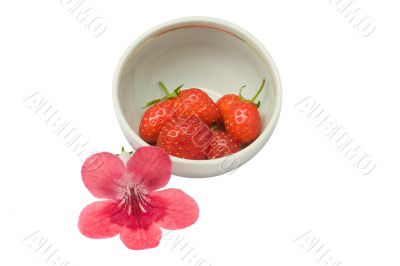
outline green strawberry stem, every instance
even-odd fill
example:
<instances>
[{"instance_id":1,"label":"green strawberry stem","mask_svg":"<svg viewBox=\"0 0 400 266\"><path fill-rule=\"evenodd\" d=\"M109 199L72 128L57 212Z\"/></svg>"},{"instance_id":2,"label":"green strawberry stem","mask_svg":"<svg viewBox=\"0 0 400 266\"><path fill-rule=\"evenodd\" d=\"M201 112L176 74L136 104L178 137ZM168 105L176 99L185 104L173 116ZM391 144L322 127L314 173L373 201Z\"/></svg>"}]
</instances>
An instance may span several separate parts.
<instances>
[{"instance_id":1,"label":"green strawberry stem","mask_svg":"<svg viewBox=\"0 0 400 266\"><path fill-rule=\"evenodd\" d=\"M170 93L163 82L161 81L159 81L159 84L163 90L165 92L166 96L170 95Z\"/></svg>"},{"instance_id":2,"label":"green strawberry stem","mask_svg":"<svg viewBox=\"0 0 400 266\"><path fill-rule=\"evenodd\" d=\"M250 100L243 97L241 93L243 89L244 88L247 86L243 86L240 88L239 95L239 96L241 100L250 102L254 104L258 107L260 106L260 101L259 101L256 103L254 102L257 98L263 89L265 85L266 80L264 79L266 78L264 78L260 87L256 93Z\"/></svg>"},{"instance_id":3,"label":"green strawberry stem","mask_svg":"<svg viewBox=\"0 0 400 266\"><path fill-rule=\"evenodd\" d=\"M210 126L210 128L213 132L214 131L218 129L218 126L215 122L214 124Z\"/></svg>"},{"instance_id":4,"label":"green strawberry stem","mask_svg":"<svg viewBox=\"0 0 400 266\"><path fill-rule=\"evenodd\" d=\"M165 93L167 95L161 99L164 100L177 97L180 91L184 84L183 84L179 86L175 89L174 90L172 93L170 93L165 85L161 80L159 83L159 84Z\"/></svg>"},{"instance_id":5,"label":"green strawberry stem","mask_svg":"<svg viewBox=\"0 0 400 266\"><path fill-rule=\"evenodd\" d=\"M261 92L264 86L266 81L265 82L265 78L264 78L260 87L256 94L255 94L251 100L251 102L254 102Z\"/></svg>"},{"instance_id":6,"label":"green strawberry stem","mask_svg":"<svg viewBox=\"0 0 400 266\"><path fill-rule=\"evenodd\" d=\"M170 93L165 85L162 81L159 81L159 84L162 89L166 95L162 98L156 99L151 101L147 103L146 104L142 109L145 109L151 106L156 103L161 101L166 100L177 97L179 95L180 91L184 84L183 84L179 86L171 93Z\"/></svg>"}]
</instances>

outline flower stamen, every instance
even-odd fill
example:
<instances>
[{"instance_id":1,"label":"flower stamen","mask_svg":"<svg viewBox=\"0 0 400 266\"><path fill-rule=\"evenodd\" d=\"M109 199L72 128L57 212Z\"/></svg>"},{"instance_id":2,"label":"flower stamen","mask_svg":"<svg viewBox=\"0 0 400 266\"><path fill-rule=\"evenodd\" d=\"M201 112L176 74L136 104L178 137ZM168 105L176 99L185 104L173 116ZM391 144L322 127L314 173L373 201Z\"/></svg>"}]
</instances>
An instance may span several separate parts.
<instances>
[{"instance_id":1,"label":"flower stamen","mask_svg":"<svg viewBox=\"0 0 400 266\"><path fill-rule=\"evenodd\" d=\"M139 187L138 185L134 185L132 186L126 186L124 195L121 201L120 205L125 212L128 216L136 216L138 219L138 223L142 215L147 213L148 211L148 207L152 205L147 201L147 197Z\"/></svg>"}]
</instances>

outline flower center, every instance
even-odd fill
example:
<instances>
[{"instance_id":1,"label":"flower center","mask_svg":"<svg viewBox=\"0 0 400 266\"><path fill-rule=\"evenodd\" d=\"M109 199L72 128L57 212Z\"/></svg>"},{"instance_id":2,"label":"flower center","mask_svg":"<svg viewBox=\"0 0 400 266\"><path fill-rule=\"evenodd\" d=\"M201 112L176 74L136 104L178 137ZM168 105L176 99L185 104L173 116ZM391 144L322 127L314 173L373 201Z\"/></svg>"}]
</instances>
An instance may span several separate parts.
<instances>
[{"instance_id":1,"label":"flower center","mask_svg":"<svg viewBox=\"0 0 400 266\"><path fill-rule=\"evenodd\" d=\"M131 216L135 216L139 217L147 213L147 210L150 205L150 204L147 199L147 195L141 191L139 187L136 185L132 185L134 186L127 186L126 189L125 193L122 199L121 200L120 205L122 209L127 215Z\"/></svg>"}]
</instances>

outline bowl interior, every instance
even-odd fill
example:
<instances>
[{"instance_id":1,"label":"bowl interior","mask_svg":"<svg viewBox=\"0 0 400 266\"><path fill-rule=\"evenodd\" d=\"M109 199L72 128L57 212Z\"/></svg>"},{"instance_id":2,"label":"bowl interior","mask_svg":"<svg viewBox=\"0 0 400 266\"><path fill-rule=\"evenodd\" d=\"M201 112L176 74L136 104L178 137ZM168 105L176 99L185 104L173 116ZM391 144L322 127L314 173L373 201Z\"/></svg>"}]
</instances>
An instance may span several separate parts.
<instances>
[{"instance_id":1,"label":"bowl interior","mask_svg":"<svg viewBox=\"0 0 400 266\"><path fill-rule=\"evenodd\" d=\"M237 94L241 85L247 85L242 94L247 98L251 98L257 91L263 78L266 78L266 85L258 98L261 102L260 110L263 130L267 127L275 108L276 101L275 82L270 72L271 66L259 48L249 39L232 29L222 25L215 24L211 25L196 23L197 24L181 25L156 31L144 38L141 42L136 44L127 54L121 66L119 78L118 95L119 104L124 118L131 129L138 135L140 120L145 110L141 109L148 101L165 96L157 83L162 80L167 86L171 90L184 83L184 88L196 87L205 89L215 101L222 95L232 93ZM141 144L146 145L144 141L140 139Z\"/></svg>"}]
</instances>

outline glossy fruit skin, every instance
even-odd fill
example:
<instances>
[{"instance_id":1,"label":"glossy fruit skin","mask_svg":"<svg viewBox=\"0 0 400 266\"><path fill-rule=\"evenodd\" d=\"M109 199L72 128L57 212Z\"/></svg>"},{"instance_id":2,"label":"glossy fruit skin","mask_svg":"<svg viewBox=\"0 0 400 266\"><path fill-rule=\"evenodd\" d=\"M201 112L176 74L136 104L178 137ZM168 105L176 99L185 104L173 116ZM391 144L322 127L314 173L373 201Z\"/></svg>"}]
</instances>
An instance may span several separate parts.
<instances>
[{"instance_id":1,"label":"glossy fruit skin","mask_svg":"<svg viewBox=\"0 0 400 266\"><path fill-rule=\"evenodd\" d=\"M212 135L213 135L208 125L203 122L199 117L193 115L186 118L180 118L167 123L162 129L157 140L157 146L162 148L169 154L176 157L195 160L200 160L207 159L207 151Z\"/></svg>"},{"instance_id":2,"label":"glossy fruit skin","mask_svg":"<svg viewBox=\"0 0 400 266\"><path fill-rule=\"evenodd\" d=\"M218 108L220 111L222 118L226 117L230 108L235 104L239 103L241 101L239 96L234 94L229 94L225 95L218 100L216 104Z\"/></svg>"},{"instance_id":3,"label":"glossy fruit skin","mask_svg":"<svg viewBox=\"0 0 400 266\"><path fill-rule=\"evenodd\" d=\"M261 120L259 112L257 106L253 102L242 101L238 103L233 105L232 105L224 119L224 125L227 132L235 137L239 142L243 144L247 144L251 142L256 139L259 135L261 131Z\"/></svg>"},{"instance_id":4,"label":"glossy fruit skin","mask_svg":"<svg viewBox=\"0 0 400 266\"><path fill-rule=\"evenodd\" d=\"M220 112L218 108L211 98L203 91L199 89L195 88L191 88L180 91L178 96L176 100L175 109L175 116L182 118L187 118L192 115L196 115L205 123L210 126L220 121L221 116Z\"/></svg>"},{"instance_id":5,"label":"glossy fruit skin","mask_svg":"<svg viewBox=\"0 0 400 266\"><path fill-rule=\"evenodd\" d=\"M227 133L220 130L215 130L212 137L207 151L207 155L208 159L214 159L223 157L237 152L241 149L241 145L239 141L233 136Z\"/></svg>"},{"instance_id":6,"label":"glossy fruit skin","mask_svg":"<svg viewBox=\"0 0 400 266\"><path fill-rule=\"evenodd\" d=\"M157 140L159 134L164 125L169 122L173 121L173 113L176 99L169 99L157 103L153 105L149 108L146 111L143 115L140 123L139 132L141 138L150 144L155 144Z\"/></svg>"}]
</instances>

